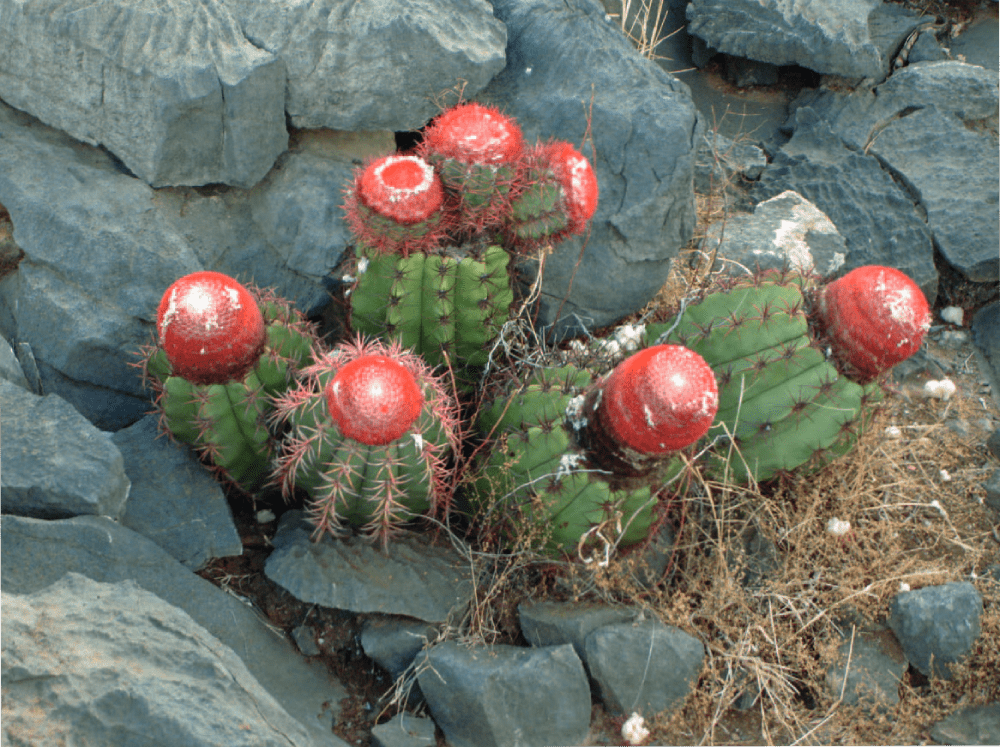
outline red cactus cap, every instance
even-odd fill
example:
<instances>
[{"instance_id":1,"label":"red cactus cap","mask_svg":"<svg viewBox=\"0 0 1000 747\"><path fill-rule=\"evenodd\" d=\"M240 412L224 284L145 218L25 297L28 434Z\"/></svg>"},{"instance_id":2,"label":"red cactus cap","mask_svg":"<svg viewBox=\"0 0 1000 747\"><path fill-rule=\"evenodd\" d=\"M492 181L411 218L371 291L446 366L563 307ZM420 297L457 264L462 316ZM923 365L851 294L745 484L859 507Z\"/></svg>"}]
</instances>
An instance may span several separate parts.
<instances>
[{"instance_id":1,"label":"red cactus cap","mask_svg":"<svg viewBox=\"0 0 1000 747\"><path fill-rule=\"evenodd\" d=\"M417 156L389 155L373 161L364 171L358 181L358 194L363 204L370 209L401 224L410 225L425 221L441 209L444 198L444 190L431 165Z\"/></svg>"},{"instance_id":2,"label":"red cactus cap","mask_svg":"<svg viewBox=\"0 0 1000 747\"><path fill-rule=\"evenodd\" d=\"M678 345L659 345L642 350L619 364L604 383L598 414L603 428L619 444L648 455L662 454L684 448L704 436L711 425L718 408L718 392L714 373L702 357L693 351Z\"/></svg>"},{"instance_id":3,"label":"red cactus cap","mask_svg":"<svg viewBox=\"0 0 1000 747\"><path fill-rule=\"evenodd\" d=\"M366 445L379 446L388 444L400 437L411 427L420 414L425 399L413 373L401 362L387 355L367 354L349 362L340 369L326 387L325 394L330 414L343 435Z\"/></svg>"},{"instance_id":4,"label":"red cactus cap","mask_svg":"<svg viewBox=\"0 0 1000 747\"><path fill-rule=\"evenodd\" d=\"M915 282L902 272L894 268L878 266L862 266L848 273L823 288L819 297L818 312L827 333L837 352L864 375L875 377L911 356L918 350L932 320L927 300Z\"/></svg>"},{"instance_id":5,"label":"red cactus cap","mask_svg":"<svg viewBox=\"0 0 1000 747\"><path fill-rule=\"evenodd\" d=\"M170 361L173 374L198 384L215 384L243 378L256 363L263 352L266 341L265 324L256 300L249 290L231 277L217 272L202 271L187 275L174 282L164 294L158 307L157 326L161 345Z\"/></svg>"},{"instance_id":6,"label":"red cactus cap","mask_svg":"<svg viewBox=\"0 0 1000 747\"><path fill-rule=\"evenodd\" d=\"M564 192L569 223L568 229L571 234L582 231L595 212L598 204L599 194L598 182L589 161L570 143L562 141L555 141L544 146L544 154L543 159L548 161L550 167L560 181Z\"/></svg>"},{"instance_id":7,"label":"red cactus cap","mask_svg":"<svg viewBox=\"0 0 1000 747\"><path fill-rule=\"evenodd\" d=\"M427 152L454 159L466 164L484 164L495 165L513 162L521 156L524 146L522 133L516 122L494 108L471 102L455 107L439 115L425 131L422 148Z\"/></svg>"}]
</instances>

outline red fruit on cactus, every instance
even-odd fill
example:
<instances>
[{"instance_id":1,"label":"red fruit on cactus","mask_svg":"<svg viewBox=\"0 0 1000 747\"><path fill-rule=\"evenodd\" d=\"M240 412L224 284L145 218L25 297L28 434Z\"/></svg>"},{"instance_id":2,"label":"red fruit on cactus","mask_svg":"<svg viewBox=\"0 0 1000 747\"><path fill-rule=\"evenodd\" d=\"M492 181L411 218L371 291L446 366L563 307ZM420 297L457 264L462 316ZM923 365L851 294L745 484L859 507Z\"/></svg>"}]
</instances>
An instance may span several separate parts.
<instances>
[{"instance_id":1,"label":"red fruit on cactus","mask_svg":"<svg viewBox=\"0 0 1000 747\"><path fill-rule=\"evenodd\" d=\"M543 161L547 160L562 186L568 219L567 234L581 233L596 210L599 196L598 182L588 159L569 143L562 141L555 141L540 147L544 150Z\"/></svg>"},{"instance_id":2,"label":"red fruit on cactus","mask_svg":"<svg viewBox=\"0 0 1000 747\"><path fill-rule=\"evenodd\" d=\"M522 132L514 120L493 108L470 102L445 111L430 124L424 134L421 151L445 158L454 159L464 164L495 165L512 162L520 157L524 146Z\"/></svg>"},{"instance_id":3,"label":"red fruit on cactus","mask_svg":"<svg viewBox=\"0 0 1000 747\"><path fill-rule=\"evenodd\" d=\"M258 361L265 348L266 340L265 324L259 307L248 289L229 276L217 272L203 271L193 273L179 279L167 289L158 307L157 327L161 344L170 362L173 374L196 384L219 384L242 379Z\"/></svg>"},{"instance_id":4,"label":"red fruit on cactus","mask_svg":"<svg viewBox=\"0 0 1000 747\"><path fill-rule=\"evenodd\" d=\"M697 353L678 345L659 345L642 350L619 364L604 383L597 414L604 431L620 445L645 455L660 455L687 447L705 435L711 425L718 408L718 389L713 371Z\"/></svg>"},{"instance_id":5,"label":"red fruit on cactus","mask_svg":"<svg viewBox=\"0 0 1000 747\"><path fill-rule=\"evenodd\" d=\"M330 414L343 435L370 446L386 445L403 435L413 424L420 414L423 403L422 391L413 373L399 361L382 354L369 354L358 358L343 366L329 383L324 392Z\"/></svg>"},{"instance_id":6,"label":"red fruit on cactus","mask_svg":"<svg viewBox=\"0 0 1000 747\"><path fill-rule=\"evenodd\" d=\"M383 216L405 225L411 225L428 220L441 208L444 196L443 189L430 164L415 156L391 155L376 160L363 171L359 186L359 196L365 206Z\"/></svg>"},{"instance_id":7,"label":"red fruit on cactus","mask_svg":"<svg viewBox=\"0 0 1000 747\"><path fill-rule=\"evenodd\" d=\"M909 357L918 350L932 320L927 301L920 289L907 275L893 268L877 266L862 266L820 289L817 309L820 321L837 355L856 369L863 377L874 378Z\"/></svg>"}]
</instances>

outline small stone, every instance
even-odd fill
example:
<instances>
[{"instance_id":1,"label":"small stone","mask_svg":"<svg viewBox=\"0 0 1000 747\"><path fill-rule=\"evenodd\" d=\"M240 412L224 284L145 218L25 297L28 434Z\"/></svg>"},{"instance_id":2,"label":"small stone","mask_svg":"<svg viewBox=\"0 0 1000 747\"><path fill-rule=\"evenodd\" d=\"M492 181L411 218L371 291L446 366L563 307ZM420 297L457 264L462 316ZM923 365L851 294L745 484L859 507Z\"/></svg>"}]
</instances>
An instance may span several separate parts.
<instances>
[{"instance_id":1,"label":"small stone","mask_svg":"<svg viewBox=\"0 0 1000 747\"><path fill-rule=\"evenodd\" d=\"M942 319L957 326L963 326L964 311L961 307L953 306L948 306L941 310L940 315Z\"/></svg>"}]
</instances>

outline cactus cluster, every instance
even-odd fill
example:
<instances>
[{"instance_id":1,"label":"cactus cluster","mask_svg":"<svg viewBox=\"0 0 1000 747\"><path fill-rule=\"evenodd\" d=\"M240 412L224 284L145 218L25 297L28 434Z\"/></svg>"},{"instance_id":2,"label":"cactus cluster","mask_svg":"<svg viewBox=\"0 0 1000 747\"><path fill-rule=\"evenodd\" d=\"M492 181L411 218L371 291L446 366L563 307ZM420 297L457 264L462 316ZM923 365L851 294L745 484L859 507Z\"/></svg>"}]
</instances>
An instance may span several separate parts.
<instances>
[{"instance_id":1,"label":"cactus cluster","mask_svg":"<svg viewBox=\"0 0 1000 747\"><path fill-rule=\"evenodd\" d=\"M589 162L569 143L558 141L527 147L517 123L494 108L468 102L446 111L429 124L415 153L383 156L358 169L345 200L346 219L355 237L355 286L350 290L351 324L355 332L398 340L435 366L449 362L459 369L485 364L490 346L509 317L514 298L511 281L514 254L559 241L569 235L584 231L597 206L598 184Z\"/></svg>"},{"instance_id":2,"label":"cactus cluster","mask_svg":"<svg viewBox=\"0 0 1000 747\"><path fill-rule=\"evenodd\" d=\"M540 540L536 547L550 553L584 557L603 546L605 550L630 545L646 538L656 517L657 495L681 471L684 462L675 454L701 438L711 425L717 403L713 372L698 355L678 346L664 345L642 351L622 362L605 379L571 365L541 370L508 395L497 398L479 417L478 427L498 444L481 466L479 479L471 486L471 510L510 538L529 526Z\"/></svg>"},{"instance_id":3,"label":"cactus cluster","mask_svg":"<svg viewBox=\"0 0 1000 747\"><path fill-rule=\"evenodd\" d=\"M145 349L142 365L155 394L163 428L177 439L201 451L222 476L249 491L258 490L269 478L269 465L275 443L264 422L268 414L269 397L279 394L291 384L296 370L309 361L316 338L312 325L271 292L245 286L221 273L205 271L184 276L167 289L159 306L157 318L158 343Z\"/></svg>"},{"instance_id":4,"label":"cactus cluster","mask_svg":"<svg viewBox=\"0 0 1000 747\"><path fill-rule=\"evenodd\" d=\"M928 305L918 287L903 274L889 268L863 267L823 287L813 278L796 273L768 273L729 283L687 307L675 322L646 327L649 343L667 341L686 346L703 357L714 370L719 389L719 409L710 436L719 442L703 466L715 478L740 482L768 480L782 470L793 470L815 459L820 465L852 448L882 391L878 377L917 350L929 325Z\"/></svg>"},{"instance_id":5,"label":"cactus cluster","mask_svg":"<svg viewBox=\"0 0 1000 747\"><path fill-rule=\"evenodd\" d=\"M157 311L158 342L147 349L141 365L156 394L163 429L199 451L219 474L250 493L278 485L286 499L301 491L318 536L354 530L384 543L399 527L422 515L448 512L457 481L463 483L462 501L484 531L496 531L509 542L528 535L548 554L585 559L645 540L661 513L665 491L694 462L713 479L739 482L764 481L786 470L821 465L852 448L881 395L885 372L918 350L931 319L927 302L913 281L892 268L862 267L829 284L800 273L768 273L725 282L679 308L675 319L595 341L595 351L633 351L617 365L576 362L558 350L532 357L523 377L498 369L488 382L462 378L463 367L483 366L514 301L510 272L514 253L582 232L597 206L597 183L588 161L566 142L526 146L516 123L492 109L469 103L446 112L430 125L417 152L379 158L356 172L347 196L346 216L357 240L351 319L357 338L328 349L302 315L274 295L215 272L192 273L169 286ZM468 479L457 478L456 465L466 453L455 385L464 386L481 439ZM433 372L442 363L455 363L456 378Z\"/></svg>"}]
</instances>

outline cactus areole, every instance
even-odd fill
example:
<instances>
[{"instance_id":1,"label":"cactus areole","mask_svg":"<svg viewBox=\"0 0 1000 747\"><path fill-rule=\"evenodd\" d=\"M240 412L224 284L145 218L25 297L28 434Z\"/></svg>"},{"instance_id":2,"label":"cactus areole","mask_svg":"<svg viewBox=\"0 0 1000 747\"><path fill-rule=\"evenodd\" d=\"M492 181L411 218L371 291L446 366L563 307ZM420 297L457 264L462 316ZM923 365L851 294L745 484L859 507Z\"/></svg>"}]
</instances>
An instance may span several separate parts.
<instances>
[{"instance_id":1,"label":"cactus areole","mask_svg":"<svg viewBox=\"0 0 1000 747\"><path fill-rule=\"evenodd\" d=\"M170 362L173 374L196 384L221 384L233 380L241 380L257 362L264 350L267 338L262 313L248 289L230 277L216 272L204 271L190 274L174 282L165 292L158 309L157 326L160 342Z\"/></svg>"},{"instance_id":2,"label":"cactus areole","mask_svg":"<svg viewBox=\"0 0 1000 747\"><path fill-rule=\"evenodd\" d=\"M450 158L466 164L498 165L515 161L523 152L523 136L516 122L493 108L474 103L468 103L453 108L443 113L428 127L424 137L424 147L430 152L444 158Z\"/></svg>"},{"instance_id":3,"label":"cactus areole","mask_svg":"<svg viewBox=\"0 0 1000 747\"><path fill-rule=\"evenodd\" d=\"M343 435L369 446L380 446L388 444L400 437L411 427L420 414L423 403L423 395L414 375L401 363L386 355L370 354L358 358L343 366L326 387L325 394L330 415Z\"/></svg>"},{"instance_id":4,"label":"cactus areole","mask_svg":"<svg viewBox=\"0 0 1000 747\"><path fill-rule=\"evenodd\" d=\"M415 156L391 155L377 160L368 166L360 178L359 196L365 206L383 216L405 225L410 225L426 221L442 207L444 192L431 164Z\"/></svg>"},{"instance_id":5,"label":"cactus areole","mask_svg":"<svg viewBox=\"0 0 1000 747\"><path fill-rule=\"evenodd\" d=\"M662 455L685 448L706 434L718 409L718 391L713 371L697 353L677 345L658 345L639 352L619 364L604 383L600 401L596 403L598 420L602 429L618 444L645 455Z\"/></svg>"},{"instance_id":6,"label":"cactus areole","mask_svg":"<svg viewBox=\"0 0 1000 747\"><path fill-rule=\"evenodd\" d=\"M858 370L863 378L874 378L911 356L918 350L930 325L931 317L927 301L920 289L907 275L893 268L863 265L824 287L819 294L817 313L837 356Z\"/></svg>"}]
</instances>

